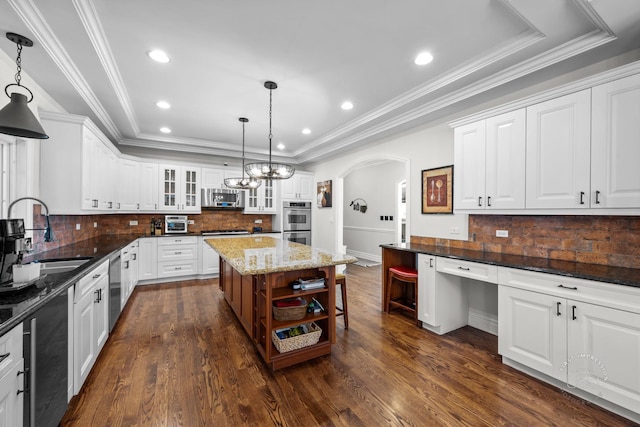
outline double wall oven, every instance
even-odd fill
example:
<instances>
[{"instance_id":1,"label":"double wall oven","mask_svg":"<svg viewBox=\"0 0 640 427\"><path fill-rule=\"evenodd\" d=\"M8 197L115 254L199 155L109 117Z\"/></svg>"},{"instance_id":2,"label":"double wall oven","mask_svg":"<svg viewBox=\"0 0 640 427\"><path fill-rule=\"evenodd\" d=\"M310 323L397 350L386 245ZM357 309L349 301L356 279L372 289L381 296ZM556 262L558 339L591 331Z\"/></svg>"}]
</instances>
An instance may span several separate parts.
<instances>
[{"instance_id":1,"label":"double wall oven","mask_svg":"<svg viewBox=\"0 0 640 427\"><path fill-rule=\"evenodd\" d=\"M290 241L307 245L311 245L311 202L284 201L283 204L283 239Z\"/></svg>"}]
</instances>

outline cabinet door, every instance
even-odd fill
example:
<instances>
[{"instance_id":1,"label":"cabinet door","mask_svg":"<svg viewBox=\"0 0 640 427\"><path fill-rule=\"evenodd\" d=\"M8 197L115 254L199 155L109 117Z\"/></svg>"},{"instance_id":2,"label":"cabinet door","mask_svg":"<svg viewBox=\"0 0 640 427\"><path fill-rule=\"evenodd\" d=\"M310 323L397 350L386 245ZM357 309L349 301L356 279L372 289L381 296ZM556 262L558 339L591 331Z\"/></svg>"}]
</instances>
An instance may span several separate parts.
<instances>
[{"instance_id":1,"label":"cabinet door","mask_svg":"<svg viewBox=\"0 0 640 427\"><path fill-rule=\"evenodd\" d=\"M589 208L590 181L590 89L579 92L527 107L526 154L526 208Z\"/></svg>"},{"instance_id":2,"label":"cabinet door","mask_svg":"<svg viewBox=\"0 0 640 427\"><path fill-rule=\"evenodd\" d=\"M525 110L522 109L487 119L486 124L486 157L485 162L486 208L491 209L524 209L525 203Z\"/></svg>"},{"instance_id":3,"label":"cabinet door","mask_svg":"<svg viewBox=\"0 0 640 427\"><path fill-rule=\"evenodd\" d=\"M435 256L420 254L418 256L418 302L417 306L418 314L418 319L423 322L435 327L440 326L436 318L436 288L435 284L436 276L436 261Z\"/></svg>"},{"instance_id":4,"label":"cabinet door","mask_svg":"<svg viewBox=\"0 0 640 427\"><path fill-rule=\"evenodd\" d=\"M225 172L223 169L211 168L202 168L202 188L208 189L209 188L225 188L224 183ZM235 176L242 176L242 170L232 175ZM231 176L233 172L229 171L229 176Z\"/></svg>"},{"instance_id":5,"label":"cabinet door","mask_svg":"<svg viewBox=\"0 0 640 427\"><path fill-rule=\"evenodd\" d=\"M563 363L566 359L567 317L567 307L566 300L544 294L499 285L498 294L498 346L499 354L562 381L566 381L566 371L563 367Z\"/></svg>"},{"instance_id":6,"label":"cabinet door","mask_svg":"<svg viewBox=\"0 0 640 427\"><path fill-rule=\"evenodd\" d=\"M182 168L182 184L183 188L182 195L182 200L180 208L181 211L194 212L200 212L200 197L201 193L200 178L200 168Z\"/></svg>"},{"instance_id":7,"label":"cabinet door","mask_svg":"<svg viewBox=\"0 0 640 427\"><path fill-rule=\"evenodd\" d=\"M118 203L116 207L119 210L134 211L139 209L139 188L138 183L140 182L139 165L137 161L125 159L120 159L118 170L118 184L119 192Z\"/></svg>"},{"instance_id":8,"label":"cabinet door","mask_svg":"<svg viewBox=\"0 0 640 427\"><path fill-rule=\"evenodd\" d=\"M99 190L100 210L105 211L116 211L118 179L113 179L113 171L118 171L118 159L114 152L107 147L100 141L98 143L98 154L99 152L98 167L99 175L98 180Z\"/></svg>"},{"instance_id":9,"label":"cabinet door","mask_svg":"<svg viewBox=\"0 0 640 427\"><path fill-rule=\"evenodd\" d=\"M98 165L99 157L97 137L91 132L85 129L83 132L82 147L82 201L81 205L83 210L99 210L99 176Z\"/></svg>"},{"instance_id":10,"label":"cabinet door","mask_svg":"<svg viewBox=\"0 0 640 427\"><path fill-rule=\"evenodd\" d=\"M459 127L454 130L454 198L454 208L464 210L483 210L486 204L485 195L485 163L486 137L485 120ZM432 194L430 189L426 189L428 195Z\"/></svg>"},{"instance_id":11,"label":"cabinet door","mask_svg":"<svg viewBox=\"0 0 640 427\"><path fill-rule=\"evenodd\" d=\"M315 195L313 177L315 176L311 173L307 173L301 172L296 174L293 176L297 176L298 190L298 198L301 199L311 201L313 200Z\"/></svg>"},{"instance_id":12,"label":"cabinet door","mask_svg":"<svg viewBox=\"0 0 640 427\"><path fill-rule=\"evenodd\" d=\"M139 258L138 269L138 280L150 280L158 278L158 259L157 242L158 238L151 238L142 238L138 239L139 246L138 251Z\"/></svg>"},{"instance_id":13,"label":"cabinet door","mask_svg":"<svg viewBox=\"0 0 640 427\"><path fill-rule=\"evenodd\" d=\"M205 241L203 241L201 251L202 255L202 259L200 273L207 275L213 274L218 275L219 273L219 256L217 252Z\"/></svg>"},{"instance_id":14,"label":"cabinet door","mask_svg":"<svg viewBox=\"0 0 640 427\"><path fill-rule=\"evenodd\" d=\"M275 180L264 180L261 186L263 194L262 195L262 204L264 213L276 213L276 197L274 189L275 189Z\"/></svg>"},{"instance_id":15,"label":"cabinet door","mask_svg":"<svg viewBox=\"0 0 640 427\"><path fill-rule=\"evenodd\" d=\"M568 374L568 384L596 395L633 411L637 411L640 406L640 314L634 313L578 302L569 301L568 340L568 355L565 363Z\"/></svg>"},{"instance_id":16,"label":"cabinet door","mask_svg":"<svg viewBox=\"0 0 640 427\"><path fill-rule=\"evenodd\" d=\"M158 208L158 165L151 163L139 163L139 177L140 181L139 190L139 195L138 200L140 204L140 211L156 211Z\"/></svg>"},{"instance_id":17,"label":"cabinet door","mask_svg":"<svg viewBox=\"0 0 640 427\"><path fill-rule=\"evenodd\" d=\"M94 300L93 299L94 308L93 312L94 318L94 342L96 359L100 351L103 347L107 340L109 332L109 277L107 274L103 274L95 283L93 292Z\"/></svg>"},{"instance_id":18,"label":"cabinet door","mask_svg":"<svg viewBox=\"0 0 640 427\"><path fill-rule=\"evenodd\" d=\"M179 168L170 166L159 166L160 180L160 187L159 204L161 209L168 210L177 210L180 202L180 196L179 191L180 187L179 182L180 176L180 172Z\"/></svg>"},{"instance_id":19,"label":"cabinet door","mask_svg":"<svg viewBox=\"0 0 640 427\"><path fill-rule=\"evenodd\" d=\"M8 427L23 425L23 416L24 394L17 391L24 391L25 387L23 383L24 379L24 375L17 374L24 371L24 361L21 357L18 362L13 365L10 369L0 380L0 425Z\"/></svg>"},{"instance_id":20,"label":"cabinet door","mask_svg":"<svg viewBox=\"0 0 640 427\"><path fill-rule=\"evenodd\" d=\"M591 208L640 208L640 168L637 163L640 158L640 144L637 139L640 134L640 74L594 87L592 91L592 111L591 204Z\"/></svg>"},{"instance_id":21,"label":"cabinet door","mask_svg":"<svg viewBox=\"0 0 640 427\"><path fill-rule=\"evenodd\" d=\"M75 393L78 393L88 374L91 369L96 358L95 337L95 333L94 296L93 292L86 292L83 296L74 303L74 381Z\"/></svg>"}]
</instances>

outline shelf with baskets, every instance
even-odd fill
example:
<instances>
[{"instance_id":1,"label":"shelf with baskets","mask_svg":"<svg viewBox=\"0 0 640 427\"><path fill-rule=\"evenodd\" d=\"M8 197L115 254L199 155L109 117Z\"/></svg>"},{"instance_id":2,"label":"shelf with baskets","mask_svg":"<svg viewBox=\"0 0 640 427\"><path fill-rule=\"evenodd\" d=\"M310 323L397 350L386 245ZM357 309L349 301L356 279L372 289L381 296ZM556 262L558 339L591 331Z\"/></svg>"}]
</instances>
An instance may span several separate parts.
<instances>
[{"instance_id":1,"label":"shelf with baskets","mask_svg":"<svg viewBox=\"0 0 640 427\"><path fill-rule=\"evenodd\" d=\"M275 369L287 366L330 353L335 331L335 279L334 266L304 270L266 274L258 279L256 285L256 334L254 338L257 348L266 361ZM324 311L316 312L306 312L306 305L298 310L296 306L291 311L297 313L290 319L287 314L279 320L275 319L273 306L275 301L280 301L295 298L305 299L307 303L315 299L324 307ZM309 290L293 290L289 284L298 278L311 276L325 278L325 287ZM303 327L306 333L291 337L278 338L277 332L299 326Z\"/></svg>"}]
</instances>

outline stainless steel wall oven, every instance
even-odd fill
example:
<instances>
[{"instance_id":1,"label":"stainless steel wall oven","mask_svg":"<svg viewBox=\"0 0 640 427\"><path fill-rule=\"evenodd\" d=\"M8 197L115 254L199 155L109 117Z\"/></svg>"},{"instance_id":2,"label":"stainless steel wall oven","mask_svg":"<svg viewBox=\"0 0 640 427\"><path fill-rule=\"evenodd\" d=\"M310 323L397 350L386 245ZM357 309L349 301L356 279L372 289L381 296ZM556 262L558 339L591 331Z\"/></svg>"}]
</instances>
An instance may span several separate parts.
<instances>
[{"instance_id":1,"label":"stainless steel wall oven","mask_svg":"<svg viewBox=\"0 0 640 427\"><path fill-rule=\"evenodd\" d=\"M283 239L286 240L304 244L311 245L311 202L305 202L285 201L283 204Z\"/></svg>"}]
</instances>

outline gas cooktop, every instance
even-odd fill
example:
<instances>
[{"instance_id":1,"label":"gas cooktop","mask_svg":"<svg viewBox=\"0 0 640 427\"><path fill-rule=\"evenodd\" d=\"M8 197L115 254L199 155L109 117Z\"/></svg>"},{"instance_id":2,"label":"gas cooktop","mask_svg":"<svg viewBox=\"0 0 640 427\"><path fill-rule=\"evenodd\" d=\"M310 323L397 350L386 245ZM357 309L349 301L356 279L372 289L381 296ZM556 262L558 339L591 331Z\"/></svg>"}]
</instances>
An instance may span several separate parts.
<instances>
[{"instance_id":1,"label":"gas cooktop","mask_svg":"<svg viewBox=\"0 0 640 427\"><path fill-rule=\"evenodd\" d=\"M237 229L235 230L203 230L202 229L201 234L206 236L215 235L233 235L250 234L247 230L243 230Z\"/></svg>"}]
</instances>

